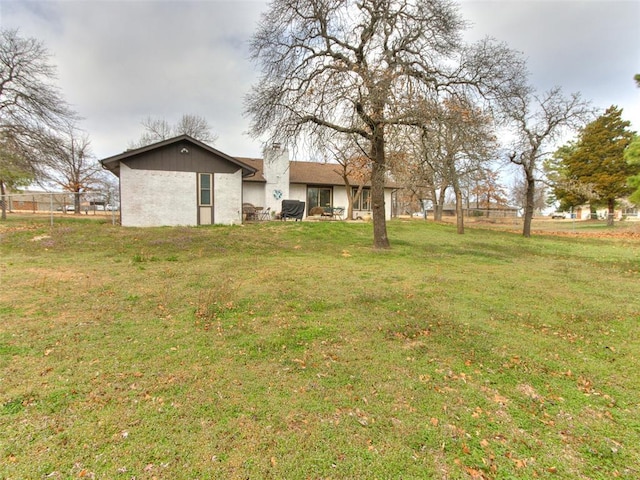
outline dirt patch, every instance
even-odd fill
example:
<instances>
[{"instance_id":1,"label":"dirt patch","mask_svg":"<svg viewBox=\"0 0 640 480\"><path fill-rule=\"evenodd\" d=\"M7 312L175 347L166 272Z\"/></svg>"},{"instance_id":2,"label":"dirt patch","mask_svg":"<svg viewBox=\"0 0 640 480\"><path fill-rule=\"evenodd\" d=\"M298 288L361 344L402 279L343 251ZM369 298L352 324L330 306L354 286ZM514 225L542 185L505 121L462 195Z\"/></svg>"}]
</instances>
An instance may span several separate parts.
<instances>
[{"instance_id":1,"label":"dirt patch","mask_svg":"<svg viewBox=\"0 0 640 480\"><path fill-rule=\"evenodd\" d=\"M628 221L615 223L613 227L607 227L604 221L580 220L550 220L546 218L534 218L532 222L531 235L549 235L580 238L602 238L640 240L640 222ZM497 229L517 234L522 234L523 219L484 219L465 219L465 225L471 228L475 227Z\"/></svg>"},{"instance_id":2,"label":"dirt patch","mask_svg":"<svg viewBox=\"0 0 640 480\"><path fill-rule=\"evenodd\" d=\"M543 230L532 232L547 235L553 235L566 237L595 238L620 238L625 239L640 240L640 231L624 230L617 230L602 232L587 232L583 231L579 232L553 231Z\"/></svg>"}]
</instances>

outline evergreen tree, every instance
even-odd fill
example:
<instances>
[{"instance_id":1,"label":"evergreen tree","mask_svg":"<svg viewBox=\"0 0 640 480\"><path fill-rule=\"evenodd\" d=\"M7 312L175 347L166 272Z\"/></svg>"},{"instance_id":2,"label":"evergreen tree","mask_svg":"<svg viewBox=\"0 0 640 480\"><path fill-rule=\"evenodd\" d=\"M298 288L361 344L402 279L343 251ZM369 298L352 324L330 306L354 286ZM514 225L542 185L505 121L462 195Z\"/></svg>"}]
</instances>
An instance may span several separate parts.
<instances>
[{"instance_id":1,"label":"evergreen tree","mask_svg":"<svg viewBox=\"0 0 640 480\"><path fill-rule=\"evenodd\" d=\"M586 203L594 204L597 200L596 196L591 185L579 182L576 178L572 178L566 159L571 156L574 155L578 146L576 142L572 141L557 149L550 159L545 160L544 169L547 180L551 187L550 203L560 202L558 207L560 211L567 211Z\"/></svg>"},{"instance_id":2,"label":"evergreen tree","mask_svg":"<svg viewBox=\"0 0 640 480\"><path fill-rule=\"evenodd\" d=\"M599 117L584 128L574 150L563 158L563 162L567 179L587 187L597 199L608 207L608 224L613 225L613 215L616 199L629 195L633 190L628 183L628 178L640 172L640 165L629 164L624 157L625 151L636 134L628 129L631 123L622 119L622 109L612 105Z\"/></svg>"},{"instance_id":3,"label":"evergreen tree","mask_svg":"<svg viewBox=\"0 0 640 480\"><path fill-rule=\"evenodd\" d=\"M6 196L11 190L21 186L27 186L33 179L33 173L29 163L21 151L20 146L8 132L0 130L0 219L6 220L7 207Z\"/></svg>"},{"instance_id":4,"label":"evergreen tree","mask_svg":"<svg viewBox=\"0 0 640 480\"><path fill-rule=\"evenodd\" d=\"M640 136L636 135L634 139L626 150L625 153L625 160L633 167L640 169ZM628 179L629 187L636 190L629 196L629 200L636 205L640 206L640 173L632 176Z\"/></svg>"}]
</instances>

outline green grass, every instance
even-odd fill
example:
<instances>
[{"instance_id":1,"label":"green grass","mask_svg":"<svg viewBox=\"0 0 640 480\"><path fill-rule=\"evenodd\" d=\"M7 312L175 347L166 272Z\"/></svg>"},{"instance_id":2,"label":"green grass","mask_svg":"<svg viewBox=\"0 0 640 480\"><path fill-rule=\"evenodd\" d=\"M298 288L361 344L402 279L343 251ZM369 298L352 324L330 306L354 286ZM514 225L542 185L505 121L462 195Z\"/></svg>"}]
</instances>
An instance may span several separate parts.
<instances>
[{"instance_id":1,"label":"green grass","mask_svg":"<svg viewBox=\"0 0 640 480\"><path fill-rule=\"evenodd\" d=\"M59 220L51 229L44 220L12 218L0 226L0 478L193 479L197 478L314 479L532 478L631 479L640 478L640 245L637 238L596 238L537 236L530 239L495 229L470 228L460 237L452 226L422 222L389 222L390 251L373 252L371 225L336 222L266 223L232 227L134 229L115 227L104 221Z\"/></svg>"}]
</instances>

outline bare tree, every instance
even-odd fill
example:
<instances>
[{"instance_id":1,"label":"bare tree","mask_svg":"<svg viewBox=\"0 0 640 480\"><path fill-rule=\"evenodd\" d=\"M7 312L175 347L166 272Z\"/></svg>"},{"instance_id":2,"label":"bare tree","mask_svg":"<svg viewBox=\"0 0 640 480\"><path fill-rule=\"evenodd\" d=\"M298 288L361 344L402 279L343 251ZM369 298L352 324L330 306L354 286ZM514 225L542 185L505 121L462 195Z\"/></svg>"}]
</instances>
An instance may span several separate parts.
<instances>
[{"instance_id":1,"label":"bare tree","mask_svg":"<svg viewBox=\"0 0 640 480\"><path fill-rule=\"evenodd\" d=\"M51 133L76 117L62 98L58 90L51 82L56 76L55 67L49 63L50 55L41 42L33 38L21 38L16 30L0 29L0 137L2 141L0 148L0 191L4 194L7 187L23 184L26 179L31 180L41 173L37 148ZM6 218L5 202L2 201L2 219Z\"/></svg>"},{"instance_id":2,"label":"bare tree","mask_svg":"<svg viewBox=\"0 0 640 480\"><path fill-rule=\"evenodd\" d=\"M185 134L190 136L205 143L212 144L217 140L217 135L213 134L210 126L204 117L191 114L184 114L174 127L174 134L177 135Z\"/></svg>"},{"instance_id":3,"label":"bare tree","mask_svg":"<svg viewBox=\"0 0 640 480\"><path fill-rule=\"evenodd\" d=\"M340 175L344 182L347 196L347 207L346 218L353 219L354 204L361 197L364 187L371 179L371 163L364 147L357 142L358 139L350 135L341 134L326 128L321 134L316 137L314 147L325 156L328 154L332 160L336 162L335 172Z\"/></svg>"},{"instance_id":4,"label":"bare tree","mask_svg":"<svg viewBox=\"0 0 640 480\"><path fill-rule=\"evenodd\" d=\"M484 112L464 96L450 96L439 102L431 102L423 106L425 122L421 126L422 159L434 170L438 170L442 176L453 189L455 197L457 233L464 234L464 222L462 180L482 168L482 164L492 160L497 147L497 140L493 130L493 122L491 116Z\"/></svg>"},{"instance_id":5,"label":"bare tree","mask_svg":"<svg viewBox=\"0 0 640 480\"><path fill-rule=\"evenodd\" d=\"M401 195L405 198L405 202L413 206L417 204L424 214L426 219L426 208L425 201L430 200L433 206L434 212L434 220L441 220L441 216L442 210L438 201L438 193L436 172L428 165L413 158L408 162L400 167L405 167L400 170L392 166L392 170L395 178L402 187L404 192L400 191L397 195ZM415 210L413 207L408 213Z\"/></svg>"},{"instance_id":6,"label":"bare tree","mask_svg":"<svg viewBox=\"0 0 640 480\"><path fill-rule=\"evenodd\" d=\"M158 119L147 116L141 123L145 129L138 141L131 144L131 149L148 145L168 139L172 137L185 134L205 143L212 144L217 140L217 136L212 132L211 127L204 117L191 114L184 114L175 125L171 125L165 118Z\"/></svg>"},{"instance_id":7,"label":"bare tree","mask_svg":"<svg viewBox=\"0 0 640 480\"><path fill-rule=\"evenodd\" d=\"M465 25L453 3L445 0L274 0L262 18L251 44L253 58L261 66L262 76L246 99L246 110L251 119L250 133L255 137L267 134L272 142L293 143L301 136L315 134L318 130L326 128L365 139L369 146L367 155L372 162L372 202L375 248L388 248L384 193L385 176L388 168L387 137L398 126L415 124L415 101L436 89L471 87L493 93L509 84L522 68L521 59L505 46L486 40L468 47L460 38Z\"/></svg>"},{"instance_id":8,"label":"bare tree","mask_svg":"<svg viewBox=\"0 0 640 480\"><path fill-rule=\"evenodd\" d=\"M42 43L36 39L19 37L17 30L1 29L0 34L0 127L4 130L12 130L13 134L35 134L43 128L57 128L75 116L51 81L56 78L56 68L48 62L50 55Z\"/></svg>"},{"instance_id":9,"label":"bare tree","mask_svg":"<svg viewBox=\"0 0 640 480\"><path fill-rule=\"evenodd\" d=\"M512 126L515 137L512 152L509 156L509 161L521 167L525 182L526 182L523 236L530 237L531 233L531 224L535 208L536 184L541 178L539 170L542 165L543 158L551 154L555 148L554 142L568 129L574 129L582 125L593 112L588 102L583 100L578 92L565 97L558 86L539 96L531 88L527 86L503 104L506 117Z\"/></svg>"},{"instance_id":10,"label":"bare tree","mask_svg":"<svg viewBox=\"0 0 640 480\"><path fill-rule=\"evenodd\" d=\"M447 190L450 186L441 157L434 154L434 148L431 135L425 124L419 128L405 128L397 139L401 147L409 154L405 156L399 156L391 160L390 167L395 178L411 196L420 200L422 208L425 208L423 201L429 199L432 205L434 220L438 221L442 220L442 209Z\"/></svg>"},{"instance_id":11,"label":"bare tree","mask_svg":"<svg viewBox=\"0 0 640 480\"><path fill-rule=\"evenodd\" d=\"M89 136L70 124L65 132L49 139L47 146L40 149L45 155L44 160L47 166L48 180L65 190L74 194L74 213L80 213L80 194L99 188L102 184L103 169L92 153Z\"/></svg>"},{"instance_id":12,"label":"bare tree","mask_svg":"<svg viewBox=\"0 0 640 480\"><path fill-rule=\"evenodd\" d=\"M173 135L171 125L164 119L155 119L149 116L141 121L141 124L145 129L135 146L139 147L148 145L171 138Z\"/></svg>"},{"instance_id":13,"label":"bare tree","mask_svg":"<svg viewBox=\"0 0 640 480\"><path fill-rule=\"evenodd\" d=\"M527 200L527 185L526 178L521 174L513 179L510 189L510 198L514 205L515 205L524 211ZM534 212L538 213L548 206L546 189L547 185L544 182L541 188L536 187L534 201Z\"/></svg>"},{"instance_id":14,"label":"bare tree","mask_svg":"<svg viewBox=\"0 0 640 480\"><path fill-rule=\"evenodd\" d=\"M475 171L473 177L474 185L470 190L470 195L475 195L475 205L477 209L485 208L487 211L494 206L501 207L507 206L507 193L505 187L500 181L498 172L486 166L480 168Z\"/></svg>"}]
</instances>

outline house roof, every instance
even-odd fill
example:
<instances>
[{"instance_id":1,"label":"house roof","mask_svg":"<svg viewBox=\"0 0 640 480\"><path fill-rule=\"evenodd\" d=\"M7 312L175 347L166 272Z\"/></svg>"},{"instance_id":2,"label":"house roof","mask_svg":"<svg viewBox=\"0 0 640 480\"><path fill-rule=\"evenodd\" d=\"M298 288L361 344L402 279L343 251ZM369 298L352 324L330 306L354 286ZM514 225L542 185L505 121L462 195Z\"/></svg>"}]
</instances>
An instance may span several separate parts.
<instances>
[{"instance_id":1,"label":"house roof","mask_svg":"<svg viewBox=\"0 0 640 480\"><path fill-rule=\"evenodd\" d=\"M243 170L243 181L265 183L266 181L263 174L264 166L263 159L239 157L232 157L187 135L182 135L139 148L128 150L100 161L104 168L119 176L120 162L136 158L146 153L180 142L188 142L201 148L229 162L235 164ZM341 165L336 163L326 163L290 161L290 183L295 184L345 186L341 173ZM395 188L396 184L388 179L384 185L389 188ZM359 180L351 178L351 184L355 186L360 184ZM363 185L370 186L370 180Z\"/></svg>"},{"instance_id":2,"label":"house roof","mask_svg":"<svg viewBox=\"0 0 640 480\"><path fill-rule=\"evenodd\" d=\"M327 163L290 161L290 183L295 184L318 185L344 186L345 182L341 174L342 165L335 163ZM266 182L263 173L264 163L262 159L238 157L238 160L251 166L256 169L256 173L252 176L246 177L243 181L254 182ZM391 188L397 187L394 183L387 180L385 186ZM351 184L355 186L360 184L358 180L351 178ZM364 186L370 186L370 181L366 181Z\"/></svg>"},{"instance_id":3,"label":"house roof","mask_svg":"<svg viewBox=\"0 0 640 480\"><path fill-rule=\"evenodd\" d=\"M210 153L236 165L243 169L243 176L253 175L257 170L239 160L224 153L188 135L184 134L179 136L148 145L139 148L131 149L116 155L100 160L103 167L119 177L120 163L122 161L132 159L142 154L180 142L186 142L199 147Z\"/></svg>"}]
</instances>

